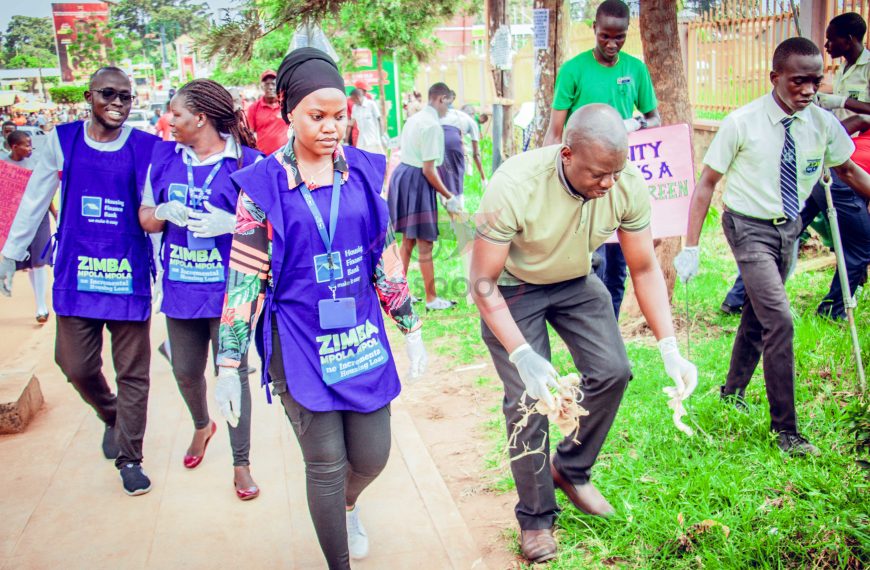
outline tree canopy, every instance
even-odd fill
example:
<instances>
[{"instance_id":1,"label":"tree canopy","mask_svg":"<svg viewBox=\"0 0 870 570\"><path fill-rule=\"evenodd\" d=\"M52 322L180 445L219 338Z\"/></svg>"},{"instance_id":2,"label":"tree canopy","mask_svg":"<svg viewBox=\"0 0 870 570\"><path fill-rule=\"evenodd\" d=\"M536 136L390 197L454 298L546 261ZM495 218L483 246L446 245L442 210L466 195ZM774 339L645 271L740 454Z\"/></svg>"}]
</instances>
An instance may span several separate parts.
<instances>
[{"instance_id":1,"label":"tree canopy","mask_svg":"<svg viewBox=\"0 0 870 570\"><path fill-rule=\"evenodd\" d=\"M256 41L251 59L244 63L238 62L233 65L222 65L217 67L212 75L213 79L225 85L234 86L259 83L260 74L267 69L276 70L285 54L292 37L293 30L288 27L280 28Z\"/></svg>"},{"instance_id":2,"label":"tree canopy","mask_svg":"<svg viewBox=\"0 0 870 570\"><path fill-rule=\"evenodd\" d=\"M209 26L209 9L207 3L190 0L119 0L111 9L111 21L116 30L141 39L155 39L159 42L158 35L162 26L168 42L172 42L183 34L194 33Z\"/></svg>"},{"instance_id":3,"label":"tree canopy","mask_svg":"<svg viewBox=\"0 0 870 570\"><path fill-rule=\"evenodd\" d=\"M57 67L57 61L53 27L50 18L15 15L11 19L2 38L2 51L0 51L0 63L9 68L36 67Z\"/></svg>"},{"instance_id":4,"label":"tree canopy","mask_svg":"<svg viewBox=\"0 0 870 570\"><path fill-rule=\"evenodd\" d=\"M209 56L220 55L227 61L246 61L254 57L254 46L258 40L280 29L287 28L294 29L302 23L313 21L320 23L339 52L348 47L364 47L374 50L401 50L415 59L427 56L434 45L433 29L461 11L473 11L476 4L467 0L248 0L234 13L227 12L221 23L208 34L206 51Z\"/></svg>"}]
</instances>

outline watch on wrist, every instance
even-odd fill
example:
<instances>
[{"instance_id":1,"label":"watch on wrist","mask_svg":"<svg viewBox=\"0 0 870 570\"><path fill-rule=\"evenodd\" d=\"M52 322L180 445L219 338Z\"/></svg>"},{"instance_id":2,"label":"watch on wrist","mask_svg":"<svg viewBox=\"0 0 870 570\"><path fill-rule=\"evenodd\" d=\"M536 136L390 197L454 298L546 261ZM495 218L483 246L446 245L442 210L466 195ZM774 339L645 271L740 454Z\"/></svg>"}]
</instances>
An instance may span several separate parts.
<instances>
[{"instance_id":1,"label":"watch on wrist","mask_svg":"<svg viewBox=\"0 0 870 570\"><path fill-rule=\"evenodd\" d=\"M641 117L637 119L640 125L640 129L644 129L648 128L648 123L645 117L641 116Z\"/></svg>"}]
</instances>

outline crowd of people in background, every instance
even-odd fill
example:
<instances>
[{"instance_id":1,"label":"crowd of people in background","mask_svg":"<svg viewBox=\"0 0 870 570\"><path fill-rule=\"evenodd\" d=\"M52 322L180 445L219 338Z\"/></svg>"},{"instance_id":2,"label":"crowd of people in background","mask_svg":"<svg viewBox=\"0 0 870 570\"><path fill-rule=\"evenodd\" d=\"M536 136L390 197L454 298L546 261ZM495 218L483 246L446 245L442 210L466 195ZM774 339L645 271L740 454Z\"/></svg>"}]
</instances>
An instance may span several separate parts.
<instances>
[{"instance_id":1,"label":"crowd of people in background","mask_svg":"<svg viewBox=\"0 0 870 570\"><path fill-rule=\"evenodd\" d=\"M89 116L89 111L86 109L81 109L75 106L60 105L55 108L31 112L20 112L16 111L0 112L0 120L4 123L9 122L13 124L17 127L35 127L39 129L44 133L51 131L56 125L79 120L86 120Z\"/></svg>"}]
</instances>

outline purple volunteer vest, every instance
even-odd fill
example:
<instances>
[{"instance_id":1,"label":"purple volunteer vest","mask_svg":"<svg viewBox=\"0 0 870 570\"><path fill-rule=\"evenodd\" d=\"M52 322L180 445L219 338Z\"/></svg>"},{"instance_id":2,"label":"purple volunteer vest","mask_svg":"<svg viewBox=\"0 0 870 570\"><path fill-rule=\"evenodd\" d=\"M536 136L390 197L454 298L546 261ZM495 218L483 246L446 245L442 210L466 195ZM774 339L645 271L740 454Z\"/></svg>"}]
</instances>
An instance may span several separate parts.
<instances>
[{"instance_id":1,"label":"purple volunteer vest","mask_svg":"<svg viewBox=\"0 0 870 570\"><path fill-rule=\"evenodd\" d=\"M179 319L220 318L225 294L232 236L228 234L214 237L214 247L203 249L188 248L188 230L167 222L164 229L161 256L163 271L163 299L161 310L168 317ZM195 207L200 198L188 189L187 169L180 152L175 152L176 142L160 142L155 145L151 160L151 183L156 205L172 199L181 200L188 206L202 211L203 207ZM202 198L209 201L214 206L227 212L235 213L238 193L229 175L238 170L238 160L225 158L220 168ZM193 167L194 185L200 189L215 165ZM261 153L247 147L242 147L244 165L252 165Z\"/></svg>"},{"instance_id":2,"label":"purple volunteer vest","mask_svg":"<svg viewBox=\"0 0 870 570\"><path fill-rule=\"evenodd\" d=\"M319 324L318 301L331 298L328 276L315 268L314 257L325 253L325 248L310 212L298 188L288 189L287 173L275 155L232 175L233 179L265 213L272 226L272 284L267 290L261 325L257 327L257 347L265 363L270 360L272 319L277 321L289 391L300 404L312 411L346 410L367 413L383 407L399 394L400 384L384 327L383 315L372 277L383 250L389 219L387 204L380 196L385 170L385 157L345 146L345 154L350 171L348 180L340 187L341 197L337 227L332 249L341 255L336 297L354 297L356 305L356 326L340 329L322 330ZM312 190L314 201L324 220L328 220L332 186ZM263 384L269 382L268 365L263 365Z\"/></svg>"},{"instance_id":3,"label":"purple volunteer vest","mask_svg":"<svg viewBox=\"0 0 870 570\"><path fill-rule=\"evenodd\" d=\"M149 157L158 137L133 129L123 147L109 153L91 148L85 142L83 121L57 126L57 132L64 157L61 187L61 205L54 273L53 306L57 315L110 320L144 321L150 317L151 297L151 243L139 223L138 213Z\"/></svg>"}]
</instances>

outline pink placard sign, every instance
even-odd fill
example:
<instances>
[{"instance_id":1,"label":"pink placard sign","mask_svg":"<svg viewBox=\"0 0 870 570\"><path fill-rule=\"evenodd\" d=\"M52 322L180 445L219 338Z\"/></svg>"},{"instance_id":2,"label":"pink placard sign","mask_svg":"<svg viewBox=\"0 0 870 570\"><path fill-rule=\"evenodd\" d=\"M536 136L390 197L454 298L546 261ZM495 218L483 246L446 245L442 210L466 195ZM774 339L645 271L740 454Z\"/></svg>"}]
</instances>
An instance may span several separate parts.
<instances>
[{"instance_id":1,"label":"pink placard sign","mask_svg":"<svg viewBox=\"0 0 870 570\"><path fill-rule=\"evenodd\" d=\"M634 132L629 135L629 151L628 158L640 171L649 190L652 210L651 230L653 238L664 238L685 235L687 224L690 200L694 190L695 178L691 138L689 126L684 124L647 129ZM615 237L608 241L616 241Z\"/></svg>"},{"instance_id":2,"label":"pink placard sign","mask_svg":"<svg viewBox=\"0 0 870 570\"><path fill-rule=\"evenodd\" d=\"M32 171L0 160L0 244L4 244L8 235Z\"/></svg>"}]
</instances>

